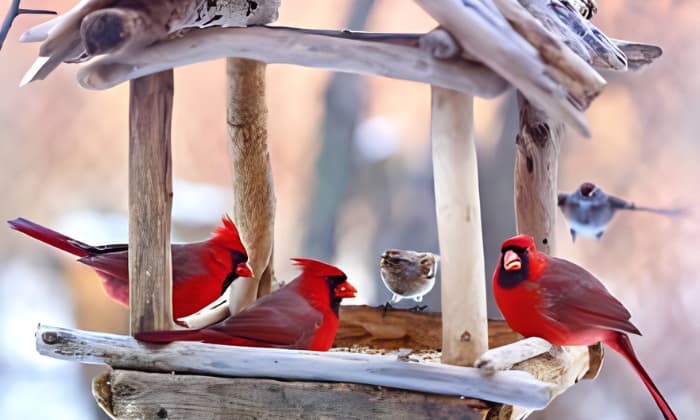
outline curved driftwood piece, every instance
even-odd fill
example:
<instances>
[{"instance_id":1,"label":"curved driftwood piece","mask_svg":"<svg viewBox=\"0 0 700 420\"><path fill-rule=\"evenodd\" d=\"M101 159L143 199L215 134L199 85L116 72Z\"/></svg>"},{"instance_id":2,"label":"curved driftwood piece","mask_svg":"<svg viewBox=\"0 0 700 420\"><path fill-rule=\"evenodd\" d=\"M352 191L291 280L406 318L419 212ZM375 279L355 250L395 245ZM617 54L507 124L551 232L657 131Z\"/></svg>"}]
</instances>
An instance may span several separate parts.
<instances>
[{"instance_id":1,"label":"curved driftwood piece","mask_svg":"<svg viewBox=\"0 0 700 420\"><path fill-rule=\"evenodd\" d=\"M432 85L431 137L437 222L442 267L441 271L442 333L442 363L467 366L472 364L478 356L488 349L488 332L486 302L485 272L476 150L473 121L473 97Z\"/></svg>"},{"instance_id":2,"label":"curved driftwood piece","mask_svg":"<svg viewBox=\"0 0 700 420\"><path fill-rule=\"evenodd\" d=\"M546 21L536 19L532 14L515 0L494 0L494 2L504 16L518 33L530 42L539 52L542 59L551 69L550 73L553 78L570 92L571 98L575 100L579 109L586 109L594 98L601 92L606 82L581 56L576 54L567 44L582 42L575 33L561 33L557 38L557 32L551 32L546 29Z\"/></svg>"},{"instance_id":3,"label":"curved driftwood piece","mask_svg":"<svg viewBox=\"0 0 700 420\"><path fill-rule=\"evenodd\" d=\"M269 292L273 275L272 259L274 232L275 198L270 160L267 142L267 107L265 101L266 86L265 82L266 64L262 62L236 58L228 58L227 63L227 124L229 136L229 148L232 166L234 197L234 206L233 218L248 252L249 260L255 277L238 279L231 285L229 305L230 314L234 314L251 304L261 295Z\"/></svg>"},{"instance_id":4,"label":"curved driftwood piece","mask_svg":"<svg viewBox=\"0 0 700 420\"><path fill-rule=\"evenodd\" d=\"M580 0L577 0L579 7L575 7L569 0L519 0L522 5L535 17L541 22L543 26L553 34L557 35L577 54L587 62L599 68L623 71L627 69L627 59L624 53L617 47L615 43L596 27L587 17L591 15L588 11L592 9L588 5ZM502 1L516 1L514 0L498 0ZM582 13L589 13L583 16Z\"/></svg>"},{"instance_id":5,"label":"curved driftwood piece","mask_svg":"<svg viewBox=\"0 0 700 420\"><path fill-rule=\"evenodd\" d=\"M553 346L545 340L538 338L529 338L512 344L490 350L479 358L477 365L482 367L488 374L505 369L522 370L530 373L535 377L554 385L555 395L559 395L582 379L595 377L601 365L601 359L597 359L596 353L590 351L588 347L582 346L561 347ZM534 410L531 408L514 405L501 405L490 410L488 419L511 420L522 419Z\"/></svg>"},{"instance_id":6,"label":"curved driftwood piece","mask_svg":"<svg viewBox=\"0 0 700 420\"><path fill-rule=\"evenodd\" d=\"M557 210L557 192L560 143L566 128L560 123L554 121L519 94L518 99L520 110L520 129L516 139L515 182L515 201L516 223L518 233L532 236L535 240L538 249L550 255L554 255L555 245L555 226Z\"/></svg>"},{"instance_id":7,"label":"curved driftwood piece","mask_svg":"<svg viewBox=\"0 0 700 420\"><path fill-rule=\"evenodd\" d=\"M439 60L420 48L377 41L348 39L336 36L323 35L285 28L263 27L244 28L215 28L190 32L177 39L161 42L123 57L105 57L81 69L78 76L80 83L88 89L105 89L128 80L165 69L225 57L247 58L267 63L283 63L352 73L383 76L428 83L483 97L493 97L505 92L508 83L481 64L460 60Z\"/></svg>"},{"instance_id":8,"label":"curved driftwood piece","mask_svg":"<svg viewBox=\"0 0 700 420\"><path fill-rule=\"evenodd\" d=\"M359 353L302 351L213 345L191 342L177 342L162 346L140 343L131 337L52 327L39 325L36 335L36 348L40 354L55 358L85 363L107 364L116 369L122 369L169 373L203 374L225 377L274 378L286 380L341 382L364 384L437 394L468 397L537 409L548 405L554 391L553 386L535 379L528 373L515 371L497 372L486 377L480 369L435 363L419 363L407 361L397 355L371 355Z\"/></svg>"},{"instance_id":9,"label":"curved driftwood piece","mask_svg":"<svg viewBox=\"0 0 700 420\"><path fill-rule=\"evenodd\" d=\"M623 40L614 39L612 40L621 51L626 55L628 62L628 69L634 71L652 63L663 55L663 49L655 45Z\"/></svg>"},{"instance_id":10,"label":"curved driftwood piece","mask_svg":"<svg viewBox=\"0 0 700 420\"><path fill-rule=\"evenodd\" d=\"M84 0L62 15L29 29L20 39L25 42L43 41L38 58L22 80L21 85L43 79L61 63L87 60L96 54L107 53L130 53L151 43L179 33L189 28L244 26L272 23L277 19L280 0Z\"/></svg>"},{"instance_id":11,"label":"curved driftwood piece","mask_svg":"<svg viewBox=\"0 0 700 420\"><path fill-rule=\"evenodd\" d=\"M538 50L513 29L491 0L414 0L418 4L452 34L466 52L505 78L528 98L539 106L555 119L571 125L585 135L589 134L585 117L577 100L573 99L569 91L550 75L551 68L542 59Z\"/></svg>"},{"instance_id":12,"label":"curved driftwood piece","mask_svg":"<svg viewBox=\"0 0 700 420\"><path fill-rule=\"evenodd\" d=\"M471 420L483 420L492 405L478 400L439 395L434 395L374 386L347 383L292 382L269 379L226 378L191 375L178 375L116 370L104 375L108 386L99 390L99 399L114 402L110 407L101 406L110 417L120 419L195 418L200 419L223 418L279 419L298 418L394 419L457 418Z\"/></svg>"},{"instance_id":13,"label":"curved driftwood piece","mask_svg":"<svg viewBox=\"0 0 700 420\"><path fill-rule=\"evenodd\" d=\"M340 322L333 347L346 347L357 346L388 350L395 350L408 348L416 350L440 350L442 346L442 313L428 312L418 312L405 309L391 309L385 312L383 307L357 306L346 305L340 307ZM519 336L508 327L504 320L489 320L489 347L493 348L518 341Z\"/></svg>"}]
</instances>

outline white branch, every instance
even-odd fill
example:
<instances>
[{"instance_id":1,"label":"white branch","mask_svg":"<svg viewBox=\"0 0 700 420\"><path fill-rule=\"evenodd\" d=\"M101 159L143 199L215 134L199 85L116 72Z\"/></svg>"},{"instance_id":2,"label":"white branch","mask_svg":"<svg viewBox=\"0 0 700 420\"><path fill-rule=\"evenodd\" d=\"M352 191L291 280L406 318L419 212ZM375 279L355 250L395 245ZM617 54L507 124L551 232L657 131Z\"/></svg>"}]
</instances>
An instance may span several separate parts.
<instances>
[{"instance_id":1,"label":"white branch","mask_svg":"<svg viewBox=\"0 0 700 420\"><path fill-rule=\"evenodd\" d=\"M585 117L575 102L570 99L569 92L549 76L550 67L543 62L537 49L516 32L501 14L491 0L414 0L453 35L465 50L506 79L554 118L571 125L584 134L589 134Z\"/></svg>"},{"instance_id":2,"label":"white branch","mask_svg":"<svg viewBox=\"0 0 700 420\"><path fill-rule=\"evenodd\" d=\"M473 97L432 86L432 102L431 131L436 210L440 251L443 261L441 273L442 291L442 360L444 364L471 365L479 355L488 349L488 335L484 262L476 147L474 135Z\"/></svg>"},{"instance_id":3,"label":"white branch","mask_svg":"<svg viewBox=\"0 0 700 420\"><path fill-rule=\"evenodd\" d=\"M428 83L470 94L485 97L494 97L505 91L507 83L483 65L462 60L440 60L433 57L429 52L416 47L371 41L362 41L315 34L284 28L262 27L243 28L213 28L189 32L180 38L162 42L124 56L108 56L81 69L78 80L84 87L92 89L105 89L128 80L169 68L225 57L241 57L269 63L283 63L353 73L385 76Z\"/></svg>"},{"instance_id":4,"label":"white branch","mask_svg":"<svg viewBox=\"0 0 700 420\"><path fill-rule=\"evenodd\" d=\"M548 352L552 349L552 344L542 338L533 337L518 342L511 345L507 345L488 350L478 358L474 364L475 367L482 369L490 373L503 370L507 370L511 368L516 364Z\"/></svg>"},{"instance_id":5,"label":"white branch","mask_svg":"<svg viewBox=\"0 0 700 420\"><path fill-rule=\"evenodd\" d=\"M178 342L163 346L141 343L131 337L66 329L40 325L36 333L36 347L40 354L59 359L86 363L107 364L114 368L146 371L187 373L231 377L275 378L288 380L346 382L389 387L421 392L468 397L531 408L542 408L548 404L554 391L552 385L534 379L530 374L519 371L496 372L492 375L484 375L480 369L431 363L419 363L403 361L392 355L383 356L341 352L318 352L226 346L187 342Z\"/></svg>"}]
</instances>

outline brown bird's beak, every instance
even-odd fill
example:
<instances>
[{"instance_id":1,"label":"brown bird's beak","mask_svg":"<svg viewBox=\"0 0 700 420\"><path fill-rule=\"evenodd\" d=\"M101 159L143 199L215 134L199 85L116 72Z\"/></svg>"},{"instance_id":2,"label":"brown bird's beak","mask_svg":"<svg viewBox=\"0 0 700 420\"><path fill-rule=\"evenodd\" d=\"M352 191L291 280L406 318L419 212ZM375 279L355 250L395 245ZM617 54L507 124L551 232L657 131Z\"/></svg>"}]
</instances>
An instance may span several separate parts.
<instances>
[{"instance_id":1,"label":"brown bird's beak","mask_svg":"<svg viewBox=\"0 0 700 420\"><path fill-rule=\"evenodd\" d=\"M250 278L254 277L252 269L248 263L244 262L237 265L235 272L239 277L243 277Z\"/></svg>"},{"instance_id":2,"label":"brown bird's beak","mask_svg":"<svg viewBox=\"0 0 700 420\"><path fill-rule=\"evenodd\" d=\"M346 281L342 283L335 287L334 292L335 296L339 298L355 298L357 291L349 282Z\"/></svg>"},{"instance_id":3,"label":"brown bird's beak","mask_svg":"<svg viewBox=\"0 0 700 420\"><path fill-rule=\"evenodd\" d=\"M507 250L504 255L503 260L503 266L506 271L513 271L520 270L522 266L522 262L520 258L517 253L512 250Z\"/></svg>"}]
</instances>

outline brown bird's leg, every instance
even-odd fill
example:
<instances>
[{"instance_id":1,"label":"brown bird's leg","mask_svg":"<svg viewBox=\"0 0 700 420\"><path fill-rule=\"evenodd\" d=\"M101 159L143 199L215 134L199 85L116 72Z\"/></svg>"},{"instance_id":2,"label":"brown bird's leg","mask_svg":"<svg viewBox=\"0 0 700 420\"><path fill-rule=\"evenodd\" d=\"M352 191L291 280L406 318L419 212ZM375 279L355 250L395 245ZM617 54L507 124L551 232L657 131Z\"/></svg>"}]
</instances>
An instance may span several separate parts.
<instances>
[{"instance_id":1,"label":"brown bird's leg","mask_svg":"<svg viewBox=\"0 0 700 420\"><path fill-rule=\"evenodd\" d=\"M409 311L416 312L421 312L425 311L428 307L428 305L424 305L416 304L415 306L409 309Z\"/></svg>"}]
</instances>

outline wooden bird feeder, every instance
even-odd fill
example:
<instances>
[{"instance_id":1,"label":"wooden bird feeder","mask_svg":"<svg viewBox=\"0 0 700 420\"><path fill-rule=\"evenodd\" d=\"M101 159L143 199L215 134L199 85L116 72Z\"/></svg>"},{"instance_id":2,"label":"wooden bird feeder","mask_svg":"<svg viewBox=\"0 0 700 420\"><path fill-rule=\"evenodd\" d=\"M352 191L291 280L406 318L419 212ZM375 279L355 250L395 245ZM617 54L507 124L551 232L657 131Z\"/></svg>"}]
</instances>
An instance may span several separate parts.
<instances>
[{"instance_id":1,"label":"wooden bird feeder","mask_svg":"<svg viewBox=\"0 0 700 420\"><path fill-rule=\"evenodd\" d=\"M439 241L442 260L442 313L388 312L368 307L342 307L336 347L365 349L324 353L220 346L186 342L157 347L127 337L40 325L36 334L37 350L43 355L72 361L107 364L113 370L94 379L93 392L98 404L113 418L315 417L517 419L545 406L578 380L595 377L603 360L601 346L554 348L542 339L521 340L501 321L487 321L485 279L473 114L474 96L493 98L513 86L519 91L520 129L516 139L515 194L518 232L532 235L545 252L555 253L554 235L559 144L567 125L588 136L584 111L606 84L596 69L627 71L649 63L661 54L657 47L609 39L589 21L597 9L594 0L414 0L441 25L426 34L387 34L264 26L276 20L280 0L178 1L152 0L140 8L119 0L86 0L55 20L35 27L22 36L22 41L43 41L41 56L22 83L44 78L79 46L84 61L101 54L81 67L77 79L87 89L105 89L130 80L129 205L130 332L182 328L172 321L170 241L171 187L171 126L174 67L228 56L228 122L235 197L234 214L257 278L237 280L226 295L201 312L185 319L189 326L204 326L241 309L271 289L275 198L267 146L265 91L265 64L282 63L417 81L432 85L432 144ZM67 29L70 48L61 50L54 34Z\"/></svg>"}]
</instances>

